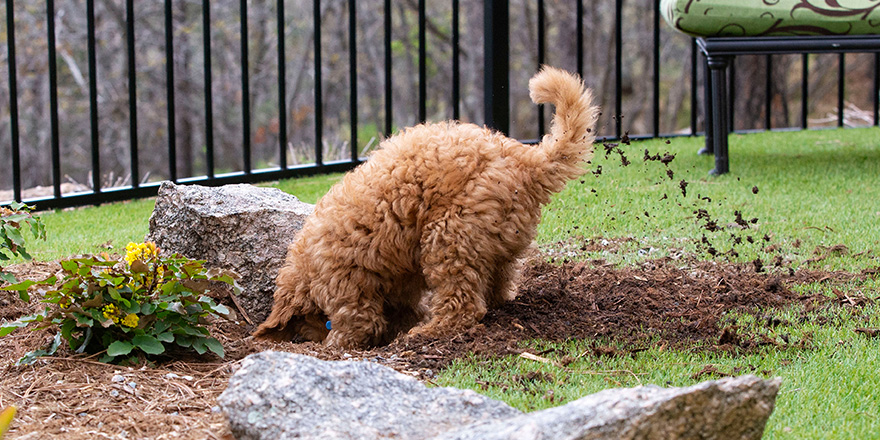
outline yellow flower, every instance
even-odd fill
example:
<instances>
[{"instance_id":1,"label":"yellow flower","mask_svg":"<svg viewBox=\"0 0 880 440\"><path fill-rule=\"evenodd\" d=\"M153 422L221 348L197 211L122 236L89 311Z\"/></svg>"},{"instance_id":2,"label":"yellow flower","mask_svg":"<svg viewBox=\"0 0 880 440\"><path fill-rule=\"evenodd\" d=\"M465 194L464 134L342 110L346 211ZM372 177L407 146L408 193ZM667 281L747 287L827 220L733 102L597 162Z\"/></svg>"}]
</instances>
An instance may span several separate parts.
<instances>
[{"instance_id":1,"label":"yellow flower","mask_svg":"<svg viewBox=\"0 0 880 440\"><path fill-rule=\"evenodd\" d=\"M122 312L113 304L108 304L102 307L103 312L103 316L107 319L111 319L113 322L118 324L120 320L119 316Z\"/></svg>"},{"instance_id":2,"label":"yellow flower","mask_svg":"<svg viewBox=\"0 0 880 440\"><path fill-rule=\"evenodd\" d=\"M129 243L126 247L126 252L125 261L130 265L135 261L139 260L145 262L149 261L152 258L158 256L159 250L154 243L150 242L144 243Z\"/></svg>"},{"instance_id":3,"label":"yellow flower","mask_svg":"<svg viewBox=\"0 0 880 440\"><path fill-rule=\"evenodd\" d=\"M72 302L72 298L64 296L58 303L58 305L62 308L66 308L70 306Z\"/></svg>"},{"instance_id":4,"label":"yellow flower","mask_svg":"<svg viewBox=\"0 0 880 440\"><path fill-rule=\"evenodd\" d=\"M130 265L135 261L141 258L142 251L139 245L133 242L126 245L126 250L125 261Z\"/></svg>"},{"instance_id":5,"label":"yellow flower","mask_svg":"<svg viewBox=\"0 0 880 440\"><path fill-rule=\"evenodd\" d=\"M131 313L127 315L121 320L121 325L123 325L132 328L136 327L138 325L139 319L137 315L133 313Z\"/></svg>"}]
</instances>

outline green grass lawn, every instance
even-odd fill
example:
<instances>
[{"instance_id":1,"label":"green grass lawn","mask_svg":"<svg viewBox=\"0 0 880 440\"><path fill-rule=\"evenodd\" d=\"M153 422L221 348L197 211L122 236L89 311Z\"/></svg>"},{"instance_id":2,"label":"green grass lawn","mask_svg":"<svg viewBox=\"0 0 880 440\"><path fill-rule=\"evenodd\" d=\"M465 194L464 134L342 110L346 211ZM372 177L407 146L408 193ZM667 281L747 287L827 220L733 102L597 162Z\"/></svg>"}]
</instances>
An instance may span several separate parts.
<instances>
[{"instance_id":1,"label":"green grass lawn","mask_svg":"<svg viewBox=\"0 0 880 440\"><path fill-rule=\"evenodd\" d=\"M704 138L681 138L645 141L619 146L630 164L624 167L619 152L606 153L600 145L590 170L602 169L601 174L590 173L572 183L545 208L537 242L548 255L573 259L601 259L620 264L667 256L689 255L721 261L780 261L793 268L857 271L880 266L880 128L731 135L731 173L713 178L706 173L714 165L711 157L695 155ZM728 316L730 322L768 334L812 335L810 349L769 348L747 355L715 354L654 348L637 354L612 357L579 356L592 341L578 341L555 346L550 358L570 356L578 359L565 369L520 358L462 360L440 373L436 384L474 389L528 411L554 406L605 388L646 384L684 386L718 376L694 376L708 364L721 373L782 377L783 383L765 439L880 439L880 338L869 338L851 331L855 327L880 327L880 311L875 304L854 314L842 308L826 311L821 320L791 320L790 324L768 329L746 317ZM104 250L108 243L118 250L146 236L153 200L125 203L42 214L49 240L32 244L29 249L36 258L45 260ZM272 184L313 204L341 175L331 175L285 181ZM877 298L880 282L872 280L847 285L844 290ZM621 244L591 252L579 251L584 242L605 240ZM651 155L669 152L676 157L667 167L657 161L643 161L646 148ZM520 377L531 371L541 371L540 379L523 384ZM823 291L820 285L797 286L804 292ZM735 227L738 211L749 228ZM799 310L782 310L773 313L793 317ZM706 229L706 218L717 223L719 230ZM535 341L531 344L541 351L547 348L546 342Z\"/></svg>"}]
</instances>

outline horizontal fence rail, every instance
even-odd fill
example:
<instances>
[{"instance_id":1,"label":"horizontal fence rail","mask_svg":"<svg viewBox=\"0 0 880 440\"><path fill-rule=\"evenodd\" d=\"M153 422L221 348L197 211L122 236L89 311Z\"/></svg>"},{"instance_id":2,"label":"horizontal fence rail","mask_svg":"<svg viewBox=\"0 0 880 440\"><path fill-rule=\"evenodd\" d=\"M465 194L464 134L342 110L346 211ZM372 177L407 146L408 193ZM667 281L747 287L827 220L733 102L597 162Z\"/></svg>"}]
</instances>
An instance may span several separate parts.
<instances>
[{"instance_id":1,"label":"horizontal fence rail","mask_svg":"<svg viewBox=\"0 0 880 440\"><path fill-rule=\"evenodd\" d=\"M596 92L605 110L598 135L608 139L701 135L704 66L693 39L671 31L660 18L659 0L632 4L617 0L563 2L476 0L452 0L444 2L373 0L286 2L282 0L169 0L108 5L93 1L49 0L41 3L6 0L3 63L8 81L0 90L7 107L0 125L0 205L22 200L44 210L154 196L162 180L209 185L264 181L353 169L381 139L401 127L431 120L460 119L486 125L531 143L546 131L550 109L529 103L525 81L544 63L578 72ZM730 67L730 126L741 131L877 124L880 119L880 55L872 54L871 64L852 54L823 59L805 54L741 59ZM856 104L847 91L850 81L869 84L872 94ZM734 121L738 105L753 109L758 118Z\"/></svg>"}]
</instances>

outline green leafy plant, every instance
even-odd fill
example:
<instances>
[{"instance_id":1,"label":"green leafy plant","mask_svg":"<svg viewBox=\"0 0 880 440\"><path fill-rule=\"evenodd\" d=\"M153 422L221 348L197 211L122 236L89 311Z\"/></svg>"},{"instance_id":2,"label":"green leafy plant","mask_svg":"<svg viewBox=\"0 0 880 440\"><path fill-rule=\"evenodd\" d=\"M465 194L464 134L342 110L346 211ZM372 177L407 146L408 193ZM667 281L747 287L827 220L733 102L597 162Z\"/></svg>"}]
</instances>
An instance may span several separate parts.
<instances>
[{"instance_id":1,"label":"green leafy plant","mask_svg":"<svg viewBox=\"0 0 880 440\"><path fill-rule=\"evenodd\" d=\"M42 302L47 304L43 311L0 325L0 338L19 328L32 326L34 330L55 326L59 327L59 335L78 353L103 353L102 362L114 362L164 353L171 346L189 348L200 354L210 351L223 358L224 349L217 339L211 336L204 324L209 317L229 317L231 311L206 294L225 283L238 291L233 277L227 272L206 269L201 261L184 258L177 255L163 256L154 243L129 243L124 260L111 259L106 253L95 256L61 261L60 279L54 275L42 281L27 281L4 287L3 290L17 290L25 301L29 300L27 289L34 286L42 287ZM54 347L31 353L19 362L28 362L40 355L53 354L61 339L57 335Z\"/></svg>"},{"instance_id":2,"label":"green leafy plant","mask_svg":"<svg viewBox=\"0 0 880 440\"><path fill-rule=\"evenodd\" d=\"M21 203L14 202L8 207L0 206L0 262L8 261L17 256L28 260L33 259L25 248L26 243L24 231L28 226L34 239L46 239L45 227L40 218L32 214L33 208ZM0 280L13 284L18 282L11 274L4 272L0 265Z\"/></svg>"}]
</instances>

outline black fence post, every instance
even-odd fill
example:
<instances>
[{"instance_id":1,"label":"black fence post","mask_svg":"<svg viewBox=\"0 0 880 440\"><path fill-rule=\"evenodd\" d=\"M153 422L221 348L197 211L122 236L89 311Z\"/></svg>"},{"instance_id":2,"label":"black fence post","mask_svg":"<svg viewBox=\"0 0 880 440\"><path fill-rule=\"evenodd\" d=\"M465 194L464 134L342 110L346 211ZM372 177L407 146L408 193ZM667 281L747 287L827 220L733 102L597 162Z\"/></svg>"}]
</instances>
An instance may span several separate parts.
<instances>
[{"instance_id":1,"label":"black fence post","mask_svg":"<svg viewBox=\"0 0 880 440\"><path fill-rule=\"evenodd\" d=\"M427 50L426 46L427 42L426 23L427 25L426 8L426 4L425 0L418 0L418 72L419 84L419 107L418 111L419 123L424 123L427 119Z\"/></svg>"},{"instance_id":2,"label":"black fence post","mask_svg":"<svg viewBox=\"0 0 880 440\"><path fill-rule=\"evenodd\" d=\"M15 52L14 21L14 8L12 0L6 0L8 62L9 84L10 118L11 146L11 153L13 184L13 196L15 201L22 201L20 153L20 144L18 111L17 72Z\"/></svg>"},{"instance_id":3,"label":"black fence post","mask_svg":"<svg viewBox=\"0 0 880 440\"><path fill-rule=\"evenodd\" d=\"M460 40L459 0L452 0L452 90L452 103L453 119L457 120L460 119Z\"/></svg>"},{"instance_id":4,"label":"black fence post","mask_svg":"<svg viewBox=\"0 0 880 440\"><path fill-rule=\"evenodd\" d=\"M489 127L509 134L509 6L507 1L493 0L484 0L484 104L485 124Z\"/></svg>"},{"instance_id":5,"label":"black fence post","mask_svg":"<svg viewBox=\"0 0 880 440\"><path fill-rule=\"evenodd\" d=\"M135 43L135 31L134 0L126 0L126 54L128 83L129 117L129 143L130 173L131 187L136 188L140 185L139 168L138 143L137 116L136 62ZM54 55L50 57L50 76L55 69ZM57 119L57 112L53 109L53 116ZM60 197L60 188L57 193L56 197ZM50 44L54 46L54 37ZM53 153L56 149L53 144ZM53 88L56 88L53 81Z\"/></svg>"},{"instance_id":6,"label":"black fence post","mask_svg":"<svg viewBox=\"0 0 880 440\"><path fill-rule=\"evenodd\" d=\"M99 144L99 128L98 105L96 46L95 23L94 0L86 0L87 28L87 33L89 77L89 98L90 120L91 146L92 172L92 189L94 194L101 193L101 178Z\"/></svg>"},{"instance_id":7,"label":"black fence post","mask_svg":"<svg viewBox=\"0 0 880 440\"><path fill-rule=\"evenodd\" d=\"M177 173L176 127L175 92L174 66L173 9L172 0L164 0L165 26L166 84L167 108L168 144L168 155L169 179L173 182L177 182L178 178Z\"/></svg>"},{"instance_id":8,"label":"black fence post","mask_svg":"<svg viewBox=\"0 0 880 440\"><path fill-rule=\"evenodd\" d=\"M288 169L287 160L287 144L288 140L287 127L287 120L288 112L286 102L287 97L286 76L285 24L284 0L278 0L276 3L277 47L278 79L279 128L279 168L283 170Z\"/></svg>"},{"instance_id":9,"label":"black fence post","mask_svg":"<svg viewBox=\"0 0 880 440\"><path fill-rule=\"evenodd\" d=\"M623 38L622 33L623 0L615 0L615 7L614 44L615 48L614 59L615 68L614 72L615 80L615 95L614 102L615 108L613 118L615 121L615 138L620 139L622 136L622 52L622 42Z\"/></svg>"},{"instance_id":10,"label":"black fence post","mask_svg":"<svg viewBox=\"0 0 880 440\"><path fill-rule=\"evenodd\" d=\"M359 159L358 128L358 109L357 56L357 34L356 11L356 5L355 0L348 0L349 27L349 54L350 84L350 129L351 133L350 154L351 163L357 163Z\"/></svg>"},{"instance_id":11,"label":"black fence post","mask_svg":"<svg viewBox=\"0 0 880 440\"><path fill-rule=\"evenodd\" d=\"M321 17L321 5L320 0L313 0L314 50L314 79L315 83L314 98L315 128L315 165L319 167L323 166L323 105L322 74Z\"/></svg>"},{"instance_id":12,"label":"black fence post","mask_svg":"<svg viewBox=\"0 0 880 440\"><path fill-rule=\"evenodd\" d=\"M61 186L60 134L58 111L56 43L55 18L55 9L54 0L49 0L47 3L47 30L49 81L49 92L51 144L52 180L54 197L58 198L62 197Z\"/></svg>"},{"instance_id":13,"label":"black fence post","mask_svg":"<svg viewBox=\"0 0 880 440\"><path fill-rule=\"evenodd\" d=\"M248 4L247 0L241 0L240 5L240 15L241 69L242 97L242 124L243 128L242 132L243 148L242 154L243 158L243 170L246 175L250 175L253 171L251 162L252 158L251 149L251 122L249 64L249 53Z\"/></svg>"},{"instance_id":14,"label":"black fence post","mask_svg":"<svg viewBox=\"0 0 880 440\"><path fill-rule=\"evenodd\" d=\"M385 84L384 95L385 117L385 125L384 134L386 137L391 136L393 128L393 102L392 82L393 78L392 71L392 15L391 0L384 0L384 13L383 17L384 29L384 74Z\"/></svg>"},{"instance_id":15,"label":"black fence post","mask_svg":"<svg viewBox=\"0 0 880 440\"><path fill-rule=\"evenodd\" d=\"M210 0L203 0L202 6L203 10L202 20L204 77L204 92L205 100L204 104L205 120L205 140L206 174L209 179L215 178L214 151L214 136L213 113L212 84L212 72L211 27Z\"/></svg>"}]
</instances>

